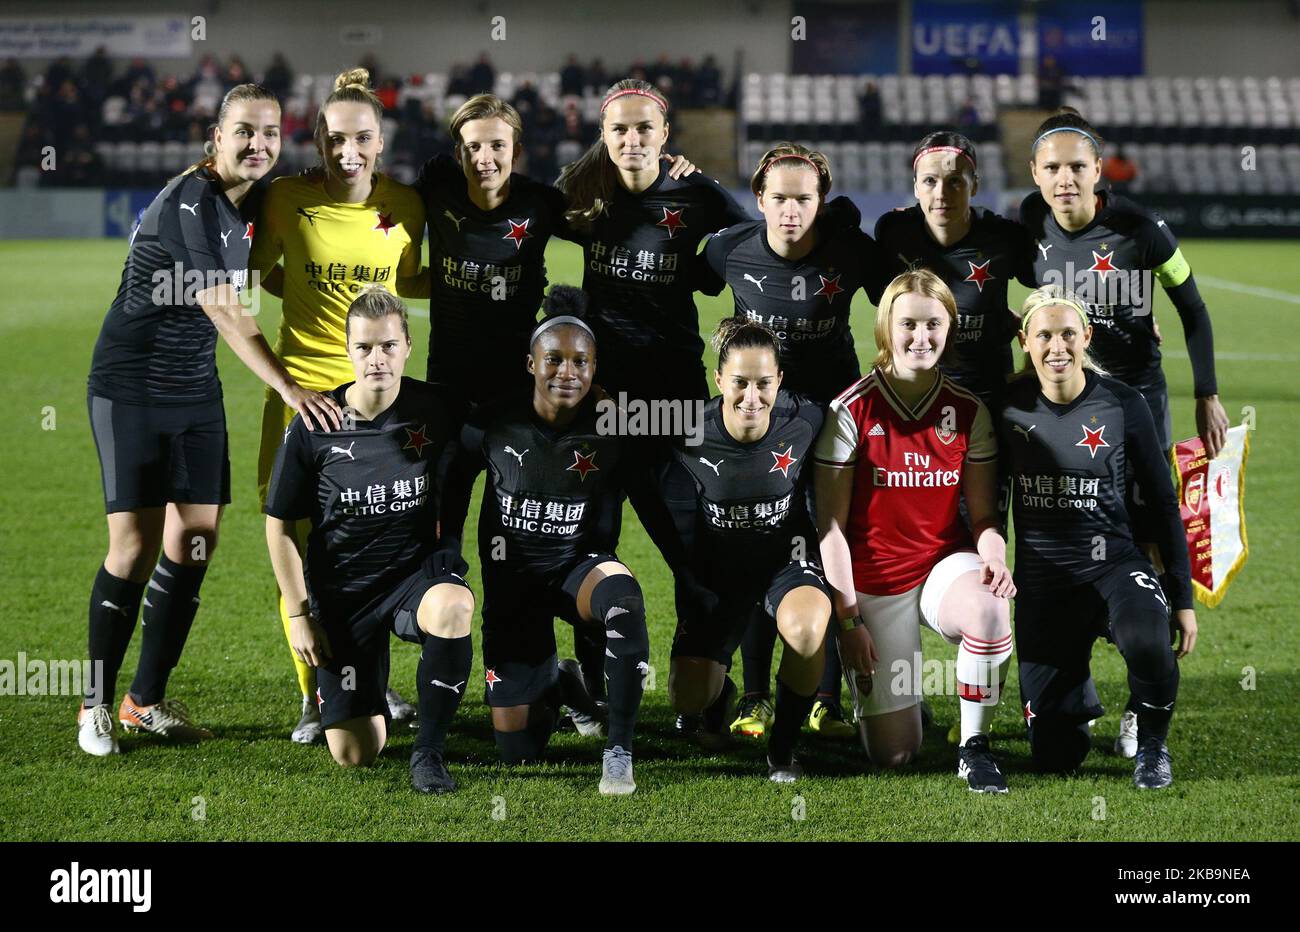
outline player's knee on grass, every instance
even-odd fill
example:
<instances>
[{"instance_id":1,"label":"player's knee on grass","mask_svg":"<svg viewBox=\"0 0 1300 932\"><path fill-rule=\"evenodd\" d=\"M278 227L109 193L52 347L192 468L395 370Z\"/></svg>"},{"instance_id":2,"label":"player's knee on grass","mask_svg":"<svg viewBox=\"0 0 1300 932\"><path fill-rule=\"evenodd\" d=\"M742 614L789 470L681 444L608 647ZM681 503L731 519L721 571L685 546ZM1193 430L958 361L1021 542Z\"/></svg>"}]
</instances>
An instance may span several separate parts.
<instances>
[{"instance_id":1,"label":"player's knee on grass","mask_svg":"<svg viewBox=\"0 0 1300 932\"><path fill-rule=\"evenodd\" d=\"M912 761L921 748L922 739L920 705L912 705L907 708L867 718L867 744L869 756L873 764L884 769L894 769L904 766Z\"/></svg>"},{"instance_id":2,"label":"player's knee on grass","mask_svg":"<svg viewBox=\"0 0 1300 932\"><path fill-rule=\"evenodd\" d=\"M540 760L555 723L555 710L544 703L535 703L529 706L520 706L505 708L494 708L492 712L494 739L503 763L512 766Z\"/></svg>"},{"instance_id":3,"label":"player's knee on grass","mask_svg":"<svg viewBox=\"0 0 1300 932\"><path fill-rule=\"evenodd\" d=\"M326 729L325 733L331 756L341 767L358 767L371 766L385 745L384 725L382 715L350 720Z\"/></svg>"},{"instance_id":4,"label":"player's knee on grass","mask_svg":"<svg viewBox=\"0 0 1300 932\"><path fill-rule=\"evenodd\" d=\"M450 583L444 583L432 587L423 596L417 610L417 624L424 633L437 637L451 639L464 637L470 634L474 605L473 594L468 588Z\"/></svg>"},{"instance_id":5,"label":"player's knee on grass","mask_svg":"<svg viewBox=\"0 0 1300 932\"><path fill-rule=\"evenodd\" d=\"M709 658L697 657L677 657L672 659L669 678L669 698L674 711L683 714L700 714L716 700L722 692L725 669L723 665Z\"/></svg>"},{"instance_id":6,"label":"player's knee on grass","mask_svg":"<svg viewBox=\"0 0 1300 932\"><path fill-rule=\"evenodd\" d=\"M1041 714L1033 725L1030 735L1031 754L1036 767L1041 771L1051 773L1068 773L1078 769L1090 750L1090 734L1086 723L1072 725L1067 722L1043 722Z\"/></svg>"}]
</instances>

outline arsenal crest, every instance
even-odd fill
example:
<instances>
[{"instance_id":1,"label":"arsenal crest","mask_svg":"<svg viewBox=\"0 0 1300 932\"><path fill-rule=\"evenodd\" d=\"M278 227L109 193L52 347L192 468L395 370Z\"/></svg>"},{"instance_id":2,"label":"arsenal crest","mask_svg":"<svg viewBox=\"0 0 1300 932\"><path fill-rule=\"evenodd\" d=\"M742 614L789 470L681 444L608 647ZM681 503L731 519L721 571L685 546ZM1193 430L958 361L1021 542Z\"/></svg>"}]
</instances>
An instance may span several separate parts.
<instances>
[{"instance_id":1,"label":"arsenal crest","mask_svg":"<svg viewBox=\"0 0 1300 932\"><path fill-rule=\"evenodd\" d=\"M937 437L943 444L948 445L957 437L957 429L945 428L941 422L934 425L934 432Z\"/></svg>"},{"instance_id":2,"label":"arsenal crest","mask_svg":"<svg viewBox=\"0 0 1300 932\"><path fill-rule=\"evenodd\" d=\"M1205 500L1205 472L1198 472L1185 483L1184 490L1184 497L1187 507L1195 514L1200 514Z\"/></svg>"}]
</instances>

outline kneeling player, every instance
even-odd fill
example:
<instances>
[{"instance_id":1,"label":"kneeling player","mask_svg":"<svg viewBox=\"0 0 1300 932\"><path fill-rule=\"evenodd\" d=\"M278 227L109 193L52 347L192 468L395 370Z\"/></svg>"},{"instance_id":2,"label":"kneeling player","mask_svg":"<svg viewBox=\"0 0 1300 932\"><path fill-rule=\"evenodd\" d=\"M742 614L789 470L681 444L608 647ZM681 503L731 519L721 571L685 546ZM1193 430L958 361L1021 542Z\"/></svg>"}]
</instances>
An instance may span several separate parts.
<instances>
[{"instance_id":1,"label":"kneeling player","mask_svg":"<svg viewBox=\"0 0 1300 932\"><path fill-rule=\"evenodd\" d=\"M834 400L817 446L816 502L826 576L834 587L844 665L872 677L873 687L857 698L868 754L877 765L897 768L919 752L923 733L919 691L921 655L920 622L957 647L957 671L961 740L957 773L976 792L1005 793L1008 787L990 750L988 733L1012 648L1009 598L1015 593L996 511L997 448L989 412L975 395L952 382L939 368L955 344L958 312L951 291L933 271L915 270L898 275L885 290L877 310L875 335L878 352L872 372ZM964 495L971 529L958 511Z\"/></svg>"},{"instance_id":2,"label":"kneeling player","mask_svg":"<svg viewBox=\"0 0 1300 932\"><path fill-rule=\"evenodd\" d=\"M298 658L318 671L316 697L330 753L341 766L370 765L383 748L388 732L389 631L423 646L417 673L419 728L411 761L412 786L423 793L446 793L456 787L442 760L446 731L460 701L471 666L470 624L474 597L461 576L467 568L454 554L438 550L434 536L437 495L432 483L451 428L442 405L429 385L401 376L411 348L405 307L381 285L365 288L348 309L344 330L356 379L330 393L347 414L342 430L308 432L299 416L291 421L276 457L266 504L268 544L278 583L289 607L291 647ZM305 570L295 542L295 522L310 521Z\"/></svg>"},{"instance_id":3,"label":"kneeling player","mask_svg":"<svg viewBox=\"0 0 1300 932\"><path fill-rule=\"evenodd\" d=\"M649 654L644 602L639 584L611 549L624 490L639 496L650 487L644 456L625 438L600 429L596 399L590 392L596 365L595 337L578 315L553 313L560 302L581 305L584 296L577 289L555 286L546 298L547 318L532 332L526 365L535 383L528 394L479 406L469 415L448 471L441 522L447 546L458 549L477 473L488 471L477 530L484 591L482 646L487 692L498 749L504 762L514 764L539 758L556 724L560 702L576 705L561 689L581 689L581 677L560 675L553 626L555 616L575 625L596 625L604 636L609 722L599 789L605 795L633 793L632 742ZM670 519L660 500L662 531L671 538ZM639 489L629 488L630 480L645 473Z\"/></svg>"},{"instance_id":4,"label":"kneeling player","mask_svg":"<svg viewBox=\"0 0 1300 932\"><path fill-rule=\"evenodd\" d=\"M1089 721L1104 714L1090 672L1091 645L1099 635L1114 642L1127 664L1129 688L1137 711L1136 786L1162 789L1173 782L1166 740L1180 676L1170 637L1170 600L1181 637L1178 658L1194 648L1197 630L1191 599L1190 568L1177 501L1157 429L1146 401L1136 390L1097 372L1087 355L1093 332L1081 301L1054 285L1031 293L1024 304L1020 342L1032 364L1010 388L999 427L1012 481L1018 580L1016 631L1021 694L1033 758L1048 771L1072 771L1084 760L1090 745ZM1126 464L1144 493L1151 515L1158 515L1157 544L1167 572L1168 597L1135 539L1126 504Z\"/></svg>"},{"instance_id":5,"label":"kneeling player","mask_svg":"<svg viewBox=\"0 0 1300 932\"><path fill-rule=\"evenodd\" d=\"M807 473L803 467L824 419L819 405L782 390L777 335L761 324L734 317L721 322L713 339L719 362L714 378L722 395L706 405L702 445L678 448L665 480L665 496L687 549L686 563L676 574L678 624L673 646L669 690L674 709L686 716L703 715L704 734L716 738L727 734L729 705L736 689L726 674L743 633L759 611L771 617L785 646L777 678L775 717L768 735L769 777L775 782L795 782L803 773L793 754L800 727L812 708L825 663L824 643L831 613L830 590L821 574L813 522L807 506Z\"/></svg>"}]
</instances>

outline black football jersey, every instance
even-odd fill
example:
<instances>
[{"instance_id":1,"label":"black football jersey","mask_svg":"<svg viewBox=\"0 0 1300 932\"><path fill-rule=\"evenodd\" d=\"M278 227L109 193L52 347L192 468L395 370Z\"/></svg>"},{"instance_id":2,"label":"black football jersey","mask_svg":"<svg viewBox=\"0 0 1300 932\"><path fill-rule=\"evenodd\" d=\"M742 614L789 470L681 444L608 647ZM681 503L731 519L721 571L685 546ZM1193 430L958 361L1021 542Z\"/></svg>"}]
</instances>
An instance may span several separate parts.
<instances>
[{"instance_id":1,"label":"black football jersey","mask_svg":"<svg viewBox=\"0 0 1300 932\"><path fill-rule=\"evenodd\" d=\"M310 520L305 578L314 601L331 617L366 604L411 574L436 546L435 528L439 503L435 485L437 465L453 429L440 400L428 384L404 376L397 400L372 422L349 416L342 431L307 430L299 414L290 422L276 456L264 513L285 520ZM330 393L345 408L348 383Z\"/></svg>"},{"instance_id":2,"label":"black football jersey","mask_svg":"<svg viewBox=\"0 0 1300 932\"><path fill-rule=\"evenodd\" d=\"M1143 556L1135 542L1126 505L1126 463L1159 524L1157 544L1174 585L1169 595L1174 608L1191 607L1190 565L1170 473L1146 402L1136 391L1113 379L1086 372L1086 389L1068 406L1047 401L1033 377L1011 382L999 422L999 450L1010 476L1015 533L1015 578L1020 589L1040 592L1095 579L1117 562Z\"/></svg>"},{"instance_id":3,"label":"black football jersey","mask_svg":"<svg viewBox=\"0 0 1300 932\"><path fill-rule=\"evenodd\" d=\"M1154 329L1153 307L1155 280L1151 273L1173 257L1179 245L1163 219L1132 201L1109 192L1099 192L1097 213L1090 225L1072 234L1061 228L1041 194L1036 191L1022 201L1020 219L1036 242L1034 278L1038 285L1056 283L1071 289L1085 302L1094 331L1090 350L1096 360L1114 377L1132 386L1145 387L1163 384L1161 356Z\"/></svg>"},{"instance_id":4,"label":"black football jersey","mask_svg":"<svg viewBox=\"0 0 1300 932\"><path fill-rule=\"evenodd\" d=\"M678 445L664 479L664 496L685 546L689 561L704 578L716 577L719 565L737 567L741 575L769 576L794 559L818 559L818 539L809 506L810 498L812 451L824 418L823 408L813 401L782 389L778 392L767 433L757 441L745 444L733 438L724 425L720 397L713 398L706 407L702 442L695 446ZM718 579L722 583L742 581Z\"/></svg>"},{"instance_id":5,"label":"black football jersey","mask_svg":"<svg viewBox=\"0 0 1300 932\"><path fill-rule=\"evenodd\" d=\"M619 378L624 364L652 357L661 366L698 369L704 350L693 295L697 285L697 250L704 236L749 218L732 196L715 181L698 172L673 180L663 169L654 183L644 191L633 195L617 184L608 209L588 227L575 227L576 239L584 248L584 289L588 294L601 362L599 382L610 391L625 390L637 397L654 397L654 387L622 385Z\"/></svg>"},{"instance_id":6,"label":"black football jersey","mask_svg":"<svg viewBox=\"0 0 1300 932\"><path fill-rule=\"evenodd\" d=\"M512 173L507 201L490 212L479 209L468 197L466 180L457 161L445 155L427 161L414 184L424 202L428 228L431 279L429 381L465 383L469 399L478 402L493 396L502 366L518 376L546 285L545 250L550 237L563 232L563 197L557 189Z\"/></svg>"},{"instance_id":7,"label":"black football jersey","mask_svg":"<svg viewBox=\"0 0 1300 932\"><path fill-rule=\"evenodd\" d=\"M972 226L964 238L951 246L943 247L932 238L919 205L883 214L877 221L875 233L878 245L890 263L891 277L918 266L939 275L953 292L959 318L953 358L942 367L946 375L990 404L1002 392L1013 365L1011 342L1018 328L1018 318L1008 307L1008 284L1014 279L1033 288L1033 242L1025 228L982 207L972 207ZM879 292L871 296L878 303Z\"/></svg>"},{"instance_id":8,"label":"black football jersey","mask_svg":"<svg viewBox=\"0 0 1300 932\"><path fill-rule=\"evenodd\" d=\"M151 202L133 233L117 294L104 320L92 358L89 386L92 393L123 402L173 405L201 403L222 397L215 356L217 329L195 299L200 291L226 284L245 290L253 224L244 218L256 214L251 208L243 215L224 194L220 180L203 168L174 178Z\"/></svg>"},{"instance_id":9,"label":"black football jersey","mask_svg":"<svg viewBox=\"0 0 1300 932\"><path fill-rule=\"evenodd\" d=\"M737 316L764 323L775 331L781 343L782 387L826 404L861 376L849 322L851 300L859 288L883 290L889 279L884 259L871 238L857 229L830 234L819 228L819 242L807 256L794 262L778 256L767 241L765 220L756 220L730 227L708 238L703 255L711 271L731 287Z\"/></svg>"},{"instance_id":10,"label":"black football jersey","mask_svg":"<svg viewBox=\"0 0 1300 932\"><path fill-rule=\"evenodd\" d=\"M535 415L531 393L482 405L469 414L449 466L441 521L444 537L460 541L474 481L480 471L488 472L478 526L480 559L497 562L520 572L542 577L569 565L575 557L612 549L624 492L647 463L636 454L636 442L613 432L613 418L607 426L592 394L585 399L574 422L561 431L552 428Z\"/></svg>"}]
</instances>

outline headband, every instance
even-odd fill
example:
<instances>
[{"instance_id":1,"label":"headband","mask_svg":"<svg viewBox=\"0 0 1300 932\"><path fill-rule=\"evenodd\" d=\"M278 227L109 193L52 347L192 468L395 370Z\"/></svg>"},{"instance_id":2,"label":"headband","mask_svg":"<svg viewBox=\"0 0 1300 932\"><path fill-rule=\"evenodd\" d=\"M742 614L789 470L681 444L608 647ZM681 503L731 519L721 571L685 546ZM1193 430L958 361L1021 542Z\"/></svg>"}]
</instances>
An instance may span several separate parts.
<instances>
[{"instance_id":1,"label":"headband","mask_svg":"<svg viewBox=\"0 0 1300 932\"><path fill-rule=\"evenodd\" d=\"M609 105L616 99L623 96L634 95L642 96L652 100L660 109L666 112L668 109L667 101L658 95L648 91L637 89L624 89L613 94L605 99L601 106L602 115Z\"/></svg>"},{"instance_id":2,"label":"headband","mask_svg":"<svg viewBox=\"0 0 1300 932\"><path fill-rule=\"evenodd\" d=\"M1089 325L1088 316L1081 302L1073 298L1064 296L1045 296L1034 301L1023 314L1020 330L1021 334L1027 334L1027 327L1030 319L1037 310L1049 306L1066 306L1076 310L1080 317L1085 330Z\"/></svg>"},{"instance_id":3,"label":"headband","mask_svg":"<svg viewBox=\"0 0 1300 932\"><path fill-rule=\"evenodd\" d=\"M764 176L778 161L794 159L804 161L811 166L820 176L820 168L809 158L799 154L789 153L773 157L764 169Z\"/></svg>"},{"instance_id":4,"label":"headband","mask_svg":"<svg viewBox=\"0 0 1300 932\"><path fill-rule=\"evenodd\" d=\"M1031 148L1031 153L1036 152L1037 148L1044 138L1054 133L1065 131L1074 132L1083 136L1089 140L1098 154L1099 155L1101 151L1101 146L1096 139L1089 133L1081 128L1073 127L1058 127L1053 129L1048 130L1037 137Z\"/></svg>"},{"instance_id":5,"label":"headband","mask_svg":"<svg viewBox=\"0 0 1300 932\"><path fill-rule=\"evenodd\" d=\"M973 169L976 167L975 159L965 150L961 148L953 146L933 146L922 149L914 158L912 167L914 171L920 158L932 152L952 152L966 158L970 163Z\"/></svg>"},{"instance_id":6,"label":"headband","mask_svg":"<svg viewBox=\"0 0 1300 932\"><path fill-rule=\"evenodd\" d=\"M569 315L562 315L545 319L535 328L530 337L529 346L533 345L543 332L555 326L562 325L570 325L575 326L586 332L595 343L595 335L589 326L579 318Z\"/></svg>"}]
</instances>

